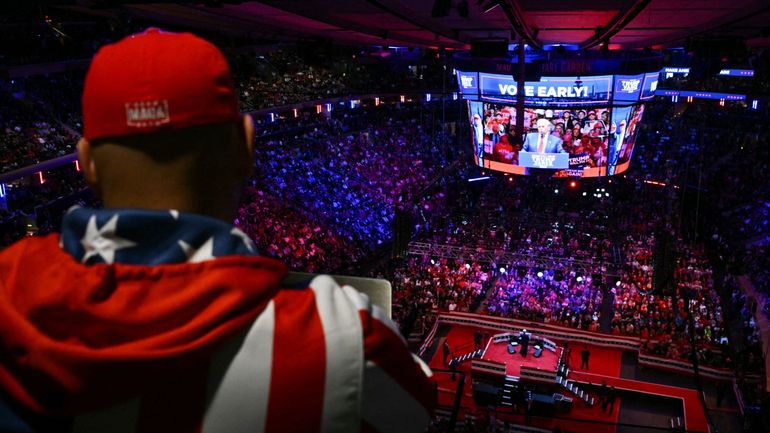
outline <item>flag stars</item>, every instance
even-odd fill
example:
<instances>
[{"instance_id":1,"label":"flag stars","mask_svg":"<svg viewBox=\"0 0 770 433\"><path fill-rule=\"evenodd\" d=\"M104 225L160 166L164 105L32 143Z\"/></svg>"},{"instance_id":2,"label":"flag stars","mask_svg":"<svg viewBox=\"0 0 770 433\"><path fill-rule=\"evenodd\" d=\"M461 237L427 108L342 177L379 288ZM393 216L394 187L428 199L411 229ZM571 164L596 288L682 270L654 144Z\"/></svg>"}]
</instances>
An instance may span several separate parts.
<instances>
[{"instance_id":1,"label":"flag stars","mask_svg":"<svg viewBox=\"0 0 770 433\"><path fill-rule=\"evenodd\" d=\"M199 248L195 249L185 241L179 239L178 244L187 258L187 263L197 263L216 258L213 253L214 237L212 236L202 245Z\"/></svg>"},{"instance_id":2,"label":"flag stars","mask_svg":"<svg viewBox=\"0 0 770 433\"><path fill-rule=\"evenodd\" d=\"M243 243L250 252L255 252L255 247L253 242L244 232L237 228L233 228L230 233L232 235L237 237L241 239Z\"/></svg>"},{"instance_id":3,"label":"flag stars","mask_svg":"<svg viewBox=\"0 0 770 433\"><path fill-rule=\"evenodd\" d=\"M92 257L100 256L106 263L111 264L114 262L116 250L133 247L136 243L120 237L116 234L118 219L118 215L114 215L107 223L100 228L97 227L96 216L92 215L88 222L85 234L81 240L81 244L85 250L85 254L80 262L85 263Z\"/></svg>"}]
</instances>

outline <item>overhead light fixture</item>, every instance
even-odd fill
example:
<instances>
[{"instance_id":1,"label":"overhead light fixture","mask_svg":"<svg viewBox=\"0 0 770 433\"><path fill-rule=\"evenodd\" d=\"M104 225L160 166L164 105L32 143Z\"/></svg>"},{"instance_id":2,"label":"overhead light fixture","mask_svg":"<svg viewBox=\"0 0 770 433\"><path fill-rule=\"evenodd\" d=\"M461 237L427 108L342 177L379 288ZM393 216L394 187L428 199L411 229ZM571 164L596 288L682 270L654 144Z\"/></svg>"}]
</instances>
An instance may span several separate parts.
<instances>
[{"instance_id":1,"label":"overhead light fixture","mask_svg":"<svg viewBox=\"0 0 770 433\"><path fill-rule=\"evenodd\" d=\"M500 6L500 1L498 0L494 0L490 1L480 1L475 3L480 6L481 6L481 10L485 13L486 13L499 6Z\"/></svg>"}]
</instances>

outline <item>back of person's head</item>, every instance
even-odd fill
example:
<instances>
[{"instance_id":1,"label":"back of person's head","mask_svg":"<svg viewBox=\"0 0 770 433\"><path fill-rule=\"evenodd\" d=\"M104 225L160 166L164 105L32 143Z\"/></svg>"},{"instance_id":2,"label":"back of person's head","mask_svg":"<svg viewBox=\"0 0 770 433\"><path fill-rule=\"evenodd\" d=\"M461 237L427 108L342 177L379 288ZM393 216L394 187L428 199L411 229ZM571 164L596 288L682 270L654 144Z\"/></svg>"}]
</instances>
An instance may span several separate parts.
<instances>
[{"instance_id":1,"label":"back of person's head","mask_svg":"<svg viewBox=\"0 0 770 433\"><path fill-rule=\"evenodd\" d=\"M80 159L86 178L109 207L122 207L184 210L228 219L235 210L241 183L250 174L253 164L252 145L253 127L249 117L241 117L228 64L221 52L213 45L189 33L172 33L151 29L102 48L93 59L86 77L83 95L83 112L84 134L78 146Z\"/></svg>"}]
</instances>

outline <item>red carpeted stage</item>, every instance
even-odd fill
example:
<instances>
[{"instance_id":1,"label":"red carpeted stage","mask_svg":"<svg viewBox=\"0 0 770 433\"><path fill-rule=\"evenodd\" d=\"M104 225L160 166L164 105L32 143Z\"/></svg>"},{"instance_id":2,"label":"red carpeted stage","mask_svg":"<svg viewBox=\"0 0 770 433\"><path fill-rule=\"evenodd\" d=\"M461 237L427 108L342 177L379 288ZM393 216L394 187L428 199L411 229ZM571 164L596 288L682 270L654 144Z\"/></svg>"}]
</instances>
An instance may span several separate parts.
<instances>
[{"instance_id":1,"label":"red carpeted stage","mask_svg":"<svg viewBox=\"0 0 770 433\"><path fill-rule=\"evenodd\" d=\"M696 391L677 387L660 385L620 378L622 350L592 344L572 343L572 356L568 362L571 370L567 376L576 386L591 389L604 381L622 391L630 391L676 398L682 401L685 425L688 431L699 432L708 432L707 420ZM490 413L488 407L478 406L474 400L472 384L472 358L458 364L457 371L466 377L460 404L460 421L466 416L493 417L498 420L550 430L559 427L564 431L590 431L594 433L615 433L619 416L621 397L615 404L612 411L604 411L598 401L591 405L574 393L561 387L559 392L573 399L572 409L567 413L552 418L534 417L527 419L521 408L511 408L499 407ZM533 358L533 343L531 343L527 357L508 353L508 340L502 337L498 343L493 342L495 333L489 332L486 337L484 354L476 360L483 362L498 363L504 365L504 375L522 378L522 367L527 372L541 372L555 375L564 341L551 338L557 345L556 351L544 350L540 358ZM445 336L433 344L440 348L445 337L451 349L453 357L473 352L474 331L480 328L469 326L449 325ZM448 373L436 373L439 389L439 405L444 408L452 408L459 381ZM435 370L447 370L448 366L442 363L442 351L438 349L428 365ZM580 353L585 347L590 351L589 369L580 369ZM538 331L532 330L533 341L538 339ZM595 391L590 393L592 397L597 398ZM545 377L539 384L546 383Z\"/></svg>"},{"instance_id":2,"label":"red carpeted stage","mask_svg":"<svg viewBox=\"0 0 770 433\"><path fill-rule=\"evenodd\" d=\"M481 359L495 361L505 364L506 368L506 375L520 378L522 367L551 373L555 373L558 367L560 348L555 351L543 349L540 357L534 357L534 346L530 344L527 356L521 356L520 349L515 353L511 355L508 351L508 341L502 341L495 342L491 337L487 344L486 349ZM536 333L532 339L537 339Z\"/></svg>"}]
</instances>

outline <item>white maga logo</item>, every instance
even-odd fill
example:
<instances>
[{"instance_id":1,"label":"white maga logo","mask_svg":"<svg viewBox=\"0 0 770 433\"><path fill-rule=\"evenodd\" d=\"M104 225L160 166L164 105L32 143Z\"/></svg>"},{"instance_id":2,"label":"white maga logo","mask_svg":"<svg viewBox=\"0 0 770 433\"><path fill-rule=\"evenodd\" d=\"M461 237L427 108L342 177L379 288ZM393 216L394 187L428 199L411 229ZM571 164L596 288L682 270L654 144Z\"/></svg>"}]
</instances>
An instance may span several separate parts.
<instances>
[{"instance_id":1,"label":"white maga logo","mask_svg":"<svg viewBox=\"0 0 770 433\"><path fill-rule=\"evenodd\" d=\"M127 122L127 126L140 127L156 126L170 122L170 115L169 111L168 100L150 100L148 101L142 101L127 103L125 105Z\"/></svg>"},{"instance_id":2,"label":"white maga logo","mask_svg":"<svg viewBox=\"0 0 770 433\"><path fill-rule=\"evenodd\" d=\"M473 87L473 77L469 76L461 76L460 79L461 77L462 86L465 88Z\"/></svg>"}]
</instances>

